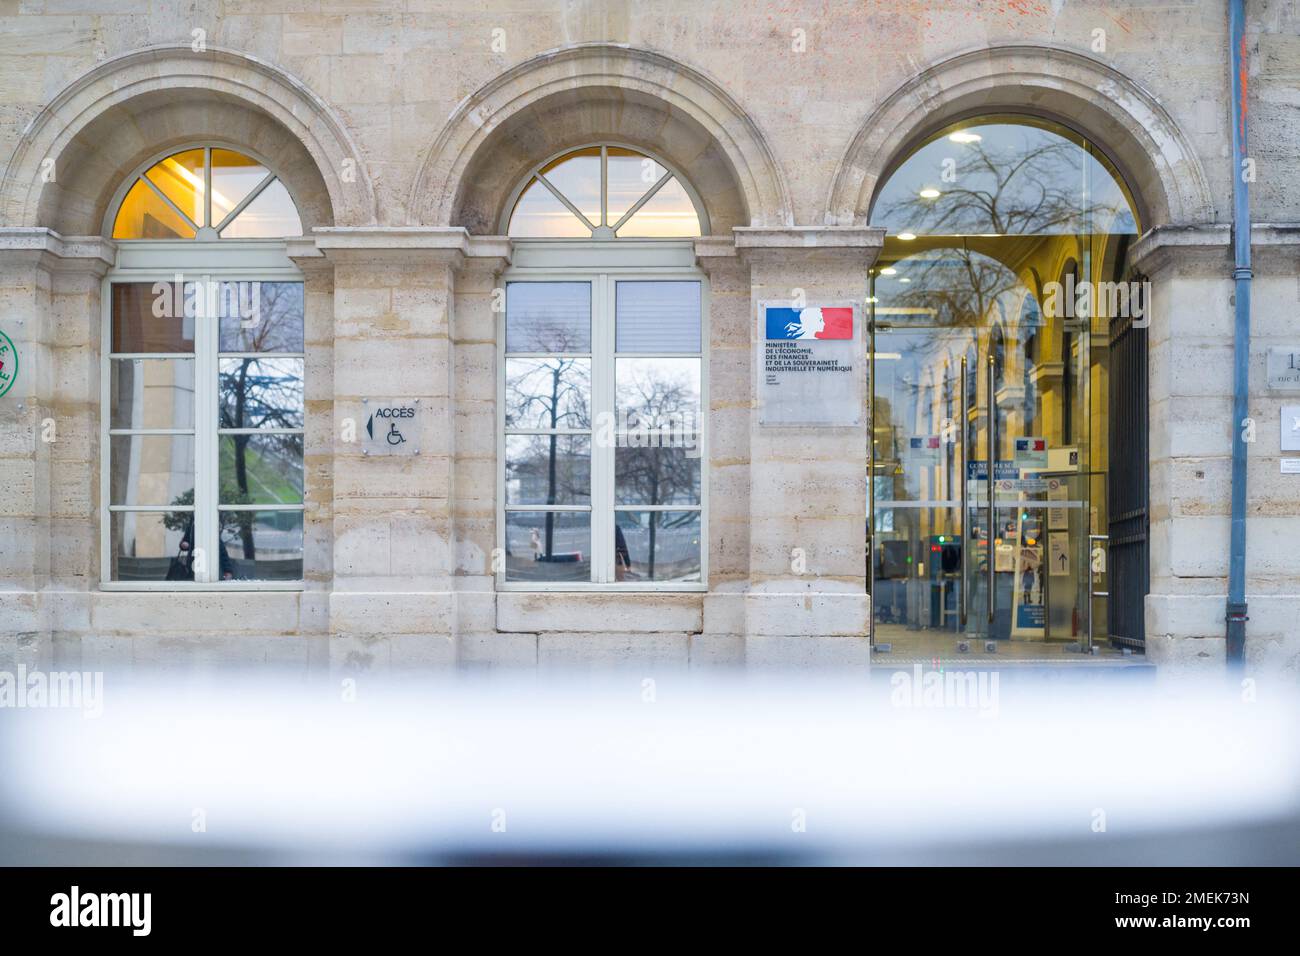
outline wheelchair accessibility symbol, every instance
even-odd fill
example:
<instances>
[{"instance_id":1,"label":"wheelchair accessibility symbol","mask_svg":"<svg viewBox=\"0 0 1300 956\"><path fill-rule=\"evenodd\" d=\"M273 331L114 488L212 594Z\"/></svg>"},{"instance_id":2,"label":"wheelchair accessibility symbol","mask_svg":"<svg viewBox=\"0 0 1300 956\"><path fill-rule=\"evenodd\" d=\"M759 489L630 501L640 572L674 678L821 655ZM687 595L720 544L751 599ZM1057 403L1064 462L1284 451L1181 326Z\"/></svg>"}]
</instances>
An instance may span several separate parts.
<instances>
[{"instance_id":1,"label":"wheelchair accessibility symbol","mask_svg":"<svg viewBox=\"0 0 1300 956\"><path fill-rule=\"evenodd\" d=\"M419 455L419 447L411 447L418 443L420 402L416 400L408 403L384 403L377 406L370 401L365 401L370 407L363 435L363 455Z\"/></svg>"}]
</instances>

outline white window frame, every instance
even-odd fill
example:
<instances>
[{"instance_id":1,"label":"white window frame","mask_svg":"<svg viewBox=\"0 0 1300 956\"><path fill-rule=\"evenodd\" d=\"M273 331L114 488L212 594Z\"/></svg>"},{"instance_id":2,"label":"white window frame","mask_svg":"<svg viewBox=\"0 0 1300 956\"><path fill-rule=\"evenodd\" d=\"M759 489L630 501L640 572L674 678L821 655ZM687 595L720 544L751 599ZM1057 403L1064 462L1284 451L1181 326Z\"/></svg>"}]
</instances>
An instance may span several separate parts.
<instances>
[{"instance_id":1,"label":"white window frame","mask_svg":"<svg viewBox=\"0 0 1300 956\"><path fill-rule=\"evenodd\" d=\"M684 241L684 237L650 240L645 237L617 237L614 226L624 224L662 188L670 178L676 180L688 195L695 209L701 235L709 235L711 231L706 208L690 180L675 166L654 152L613 141L594 141L557 152L536 165L523 177L509 196L500 219L499 233L507 236L518 202L529 185L536 179L579 221L595 230L592 236L573 238L551 237L545 241L573 243L603 242ZM601 223L592 224L545 176L542 170L555 161L587 149L599 149L601 164ZM610 148L629 149L651 160L667 171L657 182L647 184L647 192L614 223L607 223L608 177L608 152ZM539 242L545 237L519 237L516 242Z\"/></svg>"},{"instance_id":2,"label":"white window frame","mask_svg":"<svg viewBox=\"0 0 1300 956\"><path fill-rule=\"evenodd\" d=\"M513 264L500 278L503 290L510 281L591 281L592 416L602 410L614 411L615 329L615 283L619 281L699 281L701 294L700 352L634 353L636 357L698 358L700 362L700 413L698 438L700 454L700 582L614 581L614 511L692 511L697 506L615 506L614 447L599 448L593 424L591 474L591 563L593 580L544 582L508 581L504 568L494 574L496 590L556 592L707 592L709 579L709 434L710 288L706 274L695 265L693 239L514 240ZM506 511L586 511L585 507L506 505L505 410L506 312L503 308L496 317L496 436L497 472L496 514L498 554L506 554Z\"/></svg>"},{"instance_id":3,"label":"white window frame","mask_svg":"<svg viewBox=\"0 0 1300 956\"><path fill-rule=\"evenodd\" d=\"M285 241L272 239L178 240L119 240L117 263L101 282L100 406L100 589L107 591L305 591L305 580L283 581L112 581L111 513L124 511L152 513L171 510L157 506L113 506L110 501L111 408L112 284L143 283L210 280L304 282L303 274L287 255ZM195 353L128 353L116 357L192 359L195 364L195 445L194 546L204 550L212 576L219 574L219 461L218 412L219 322L216 318L195 318ZM306 572L306 536L307 472L305 462L303 505L240 506L231 510L295 510L304 512L304 576ZM305 340L303 352L264 353L267 357L302 358L304 365L304 439L306 434L307 361Z\"/></svg>"}]
</instances>

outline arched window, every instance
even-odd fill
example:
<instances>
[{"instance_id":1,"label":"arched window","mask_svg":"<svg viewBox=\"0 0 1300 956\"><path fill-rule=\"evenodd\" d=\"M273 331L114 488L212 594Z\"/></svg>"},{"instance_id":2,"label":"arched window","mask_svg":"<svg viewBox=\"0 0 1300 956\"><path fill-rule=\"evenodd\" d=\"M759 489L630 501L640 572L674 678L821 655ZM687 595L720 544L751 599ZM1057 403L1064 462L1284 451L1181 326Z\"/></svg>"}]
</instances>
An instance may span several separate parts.
<instances>
[{"instance_id":1,"label":"arched window","mask_svg":"<svg viewBox=\"0 0 1300 956\"><path fill-rule=\"evenodd\" d=\"M303 578L305 367L303 282L279 239L302 234L301 219L284 184L261 161L226 147L205 144L174 152L150 163L120 187L118 205L110 209L112 238L121 240L116 267L104 280L105 319L101 383L103 452L101 473L102 577L105 587L289 587Z\"/></svg>"},{"instance_id":2,"label":"arched window","mask_svg":"<svg viewBox=\"0 0 1300 956\"><path fill-rule=\"evenodd\" d=\"M508 203L504 229L516 242L506 281L505 311L498 334L501 367L498 529L506 560L497 582L503 588L703 589L707 578L705 411L707 404L706 346L707 282L696 265L692 241L708 224L693 189L662 161L626 146L596 143L547 160L526 174Z\"/></svg>"},{"instance_id":3,"label":"arched window","mask_svg":"<svg viewBox=\"0 0 1300 956\"><path fill-rule=\"evenodd\" d=\"M597 144L574 150L539 165L527 176L510 208L505 234L517 238L571 238L582 239L645 238L689 238L701 235L703 221L702 208L692 189L660 160L637 150L613 144Z\"/></svg>"},{"instance_id":4,"label":"arched window","mask_svg":"<svg viewBox=\"0 0 1300 956\"><path fill-rule=\"evenodd\" d=\"M239 151L206 145L180 151L153 162L130 183L117 209L110 235L116 240L162 239L218 239L278 238L302 235L301 220L287 189L261 162Z\"/></svg>"}]
</instances>

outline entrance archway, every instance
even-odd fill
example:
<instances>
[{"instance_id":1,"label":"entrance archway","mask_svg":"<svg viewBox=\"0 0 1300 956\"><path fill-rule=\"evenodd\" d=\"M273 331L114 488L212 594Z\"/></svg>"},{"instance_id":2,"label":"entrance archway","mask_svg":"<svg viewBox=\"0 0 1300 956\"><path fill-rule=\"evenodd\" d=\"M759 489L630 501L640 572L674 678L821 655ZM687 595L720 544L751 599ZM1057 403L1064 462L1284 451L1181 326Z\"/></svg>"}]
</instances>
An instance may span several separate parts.
<instances>
[{"instance_id":1,"label":"entrance archway","mask_svg":"<svg viewBox=\"0 0 1300 956\"><path fill-rule=\"evenodd\" d=\"M1104 578L1093 572L1093 549L1105 541L1110 438L1108 341L1111 322L1146 306L1143 298L1111 280L1140 224L1138 206L1113 160L1072 128L1033 115L1001 113L964 119L931 132L897 162L874 196L869 222L888 231L884 249L871 277L872 442L869 539L876 647L927 660L961 651L1033 658L1105 645Z\"/></svg>"}]
</instances>

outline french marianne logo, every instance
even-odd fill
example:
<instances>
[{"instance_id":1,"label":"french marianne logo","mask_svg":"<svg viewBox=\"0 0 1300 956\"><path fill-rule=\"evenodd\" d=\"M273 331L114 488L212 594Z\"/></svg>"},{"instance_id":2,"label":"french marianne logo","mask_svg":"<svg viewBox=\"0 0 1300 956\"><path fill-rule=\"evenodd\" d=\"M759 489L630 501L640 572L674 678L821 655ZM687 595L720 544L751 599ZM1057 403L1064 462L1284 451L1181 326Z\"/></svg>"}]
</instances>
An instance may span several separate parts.
<instances>
[{"instance_id":1,"label":"french marianne logo","mask_svg":"<svg viewBox=\"0 0 1300 956\"><path fill-rule=\"evenodd\" d=\"M18 370L18 355L14 342L0 329L0 397L4 396L12 387L17 376Z\"/></svg>"},{"instance_id":2,"label":"french marianne logo","mask_svg":"<svg viewBox=\"0 0 1300 956\"><path fill-rule=\"evenodd\" d=\"M810 307L799 309L784 307L767 307L766 312L766 339L771 340L811 339L824 340L846 340L853 338L853 307Z\"/></svg>"}]
</instances>

